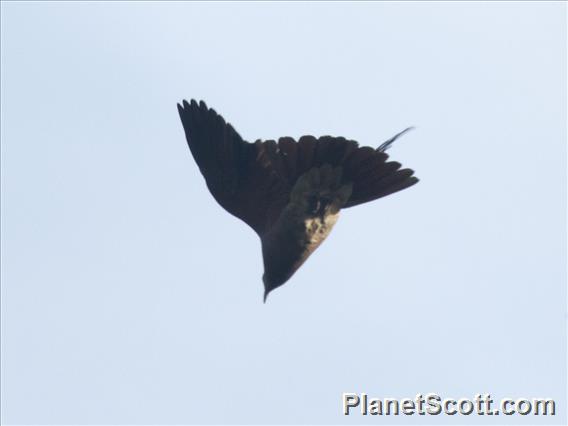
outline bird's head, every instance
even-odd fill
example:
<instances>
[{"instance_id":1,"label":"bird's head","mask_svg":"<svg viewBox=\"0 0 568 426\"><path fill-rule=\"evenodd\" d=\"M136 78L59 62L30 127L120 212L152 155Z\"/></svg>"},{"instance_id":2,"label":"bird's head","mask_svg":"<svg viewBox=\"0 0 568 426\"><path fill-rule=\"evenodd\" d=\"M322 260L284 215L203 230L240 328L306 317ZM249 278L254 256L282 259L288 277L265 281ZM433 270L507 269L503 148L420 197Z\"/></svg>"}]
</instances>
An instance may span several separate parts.
<instances>
[{"instance_id":1,"label":"bird's head","mask_svg":"<svg viewBox=\"0 0 568 426\"><path fill-rule=\"evenodd\" d=\"M262 278L264 286L265 291L264 292L264 303L266 303L267 298L270 293L275 289L281 286L286 282L289 277L279 279L276 277L272 277L265 271Z\"/></svg>"},{"instance_id":2,"label":"bird's head","mask_svg":"<svg viewBox=\"0 0 568 426\"><path fill-rule=\"evenodd\" d=\"M267 277L265 272L262 277L263 282L265 290L264 293L264 297L263 302L266 303L267 298L269 294L275 287L271 285Z\"/></svg>"}]
</instances>

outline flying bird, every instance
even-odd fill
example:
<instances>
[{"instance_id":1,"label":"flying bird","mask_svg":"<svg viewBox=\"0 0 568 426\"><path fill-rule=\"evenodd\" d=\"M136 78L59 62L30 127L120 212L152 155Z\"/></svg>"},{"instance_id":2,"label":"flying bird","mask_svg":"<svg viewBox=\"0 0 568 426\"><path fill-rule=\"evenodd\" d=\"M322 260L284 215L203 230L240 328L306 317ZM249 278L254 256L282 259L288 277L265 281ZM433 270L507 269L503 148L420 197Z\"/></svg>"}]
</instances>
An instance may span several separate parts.
<instances>
[{"instance_id":1,"label":"flying bird","mask_svg":"<svg viewBox=\"0 0 568 426\"><path fill-rule=\"evenodd\" d=\"M251 143L244 140L225 119L201 100L198 104L195 100L185 101L178 108L188 145L212 195L224 209L250 226L261 239L264 268L264 302L272 290L284 284L329 235L338 218L341 209L369 202L409 187L419 182L412 169L401 169L401 163L391 161L385 152L398 137L412 128L405 129L376 148L360 147L357 142L340 137L324 136L317 138L313 136L301 136L298 141L288 137Z\"/></svg>"}]
</instances>

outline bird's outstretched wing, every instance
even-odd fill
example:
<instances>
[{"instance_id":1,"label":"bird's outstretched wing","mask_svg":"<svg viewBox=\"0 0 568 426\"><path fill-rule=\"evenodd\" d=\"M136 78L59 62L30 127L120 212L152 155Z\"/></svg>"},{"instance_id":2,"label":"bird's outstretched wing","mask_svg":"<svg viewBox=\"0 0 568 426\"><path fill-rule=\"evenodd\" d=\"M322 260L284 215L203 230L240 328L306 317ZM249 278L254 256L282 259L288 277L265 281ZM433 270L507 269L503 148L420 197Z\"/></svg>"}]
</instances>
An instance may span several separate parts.
<instances>
[{"instance_id":1,"label":"bird's outstretched wing","mask_svg":"<svg viewBox=\"0 0 568 426\"><path fill-rule=\"evenodd\" d=\"M231 125L202 101L198 103L193 99L190 104L185 100L178 107L189 147L205 179L210 192L223 208L249 225L261 236L274 224L289 201L290 193L299 177L313 168L328 164L342 167L342 181L353 185L352 194L344 207L351 207L383 197L411 186L418 182L411 169L401 169L401 163L386 160L390 157L384 152L396 138L408 130L399 133L378 148L360 147L357 142L340 137L324 136L317 138L313 136L303 136L297 141L290 137L283 137L278 140L251 143L244 141Z\"/></svg>"},{"instance_id":2,"label":"bird's outstretched wing","mask_svg":"<svg viewBox=\"0 0 568 426\"><path fill-rule=\"evenodd\" d=\"M268 145L260 142L252 143L244 141L231 125L212 109L208 108L202 100L199 104L193 100L189 103L184 100L182 105L178 104L178 109L190 150L204 177L210 191L219 204L229 212L251 226L259 235L263 234L278 217L289 198L289 189L287 184L281 180L274 170L267 152Z\"/></svg>"}]
</instances>

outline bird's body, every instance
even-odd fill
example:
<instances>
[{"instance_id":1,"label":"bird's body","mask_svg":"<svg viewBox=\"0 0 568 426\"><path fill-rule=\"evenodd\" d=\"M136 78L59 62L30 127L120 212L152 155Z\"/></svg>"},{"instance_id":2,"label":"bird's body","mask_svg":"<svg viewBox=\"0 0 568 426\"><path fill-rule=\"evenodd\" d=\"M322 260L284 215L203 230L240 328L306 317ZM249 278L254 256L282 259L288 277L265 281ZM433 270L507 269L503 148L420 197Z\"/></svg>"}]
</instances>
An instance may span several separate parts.
<instances>
[{"instance_id":1,"label":"bird's body","mask_svg":"<svg viewBox=\"0 0 568 426\"><path fill-rule=\"evenodd\" d=\"M244 141L233 128L203 102L185 102L178 108L189 146L212 194L222 207L245 222L255 230L261 239L264 267L265 300L269 292L285 283L326 238L337 221L341 209L370 201L409 187L418 181L410 169L400 169L400 163L386 161L388 156L384 151L403 131L376 149L358 146L356 142L341 138L326 136L317 139L311 136L304 136L297 142L290 138L280 138L278 142L272 141L249 143Z\"/></svg>"},{"instance_id":2,"label":"bird's body","mask_svg":"<svg viewBox=\"0 0 568 426\"><path fill-rule=\"evenodd\" d=\"M292 190L290 200L274 225L266 234L261 237L265 272L262 279L267 288L275 288L287 281L290 277L319 246L330 233L339 216L339 212L351 195L351 184L341 184L341 167L334 168L327 164L319 168L312 168L299 178Z\"/></svg>"}]
</instances>

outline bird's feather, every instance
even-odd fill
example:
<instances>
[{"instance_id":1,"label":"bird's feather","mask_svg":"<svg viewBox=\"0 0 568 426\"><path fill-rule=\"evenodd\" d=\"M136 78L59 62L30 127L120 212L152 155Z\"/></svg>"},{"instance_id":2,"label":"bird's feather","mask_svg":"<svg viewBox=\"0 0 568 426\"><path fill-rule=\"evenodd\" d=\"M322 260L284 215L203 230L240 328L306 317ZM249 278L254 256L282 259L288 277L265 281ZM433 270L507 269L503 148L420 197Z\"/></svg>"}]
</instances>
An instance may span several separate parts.
<instances>
[{"instance_id":1,"label":"bird's feather","mask_svg":"<svg viewBox=\"0 0 568 426\"><path fill-rule=\"evenodd\" d=\"M365 203L407 188L418 182L411 169L401 169L401 163L388 161L389 156L384 152L404 131L394 136L378 148L360 147L357 142L340 137L324 136L318 138L308 135L300 137L298 141L290 137L251 143L244 140L231 125L205 103L192 100L177 106L190 150L213 196L223 208L249 225L261 238L265 269L265 297L270 291L286 282L330 233L338 217L340 209Z\"/></svg>"},{"instance_id":2,"label":"bird's feather","mask_svg":"<svg viewBox=\"0 0 568 426\"><path fill-rule=\"evenodd\" d=\"M198 104L193 100L178 106L188 144L212 194L222 207L248 224L260 235L268 231L289 201L289 195L298 178L313 168L326 164L343 167L342 181L352 183L353 189L351 196L344 207L352 207L404 189L418 182L410 169L400 170L400 163L387 161L389 157L384 151L394 140L408 129L385 142L379 149L364 146L360 147L357 142L340 137L324 136L317 138L310 135L303 136L296 142L292 137L283 137L276 142L272 140L250 143L244 140L231 125L202 101Z\"/></svg>"}]
</instances>

